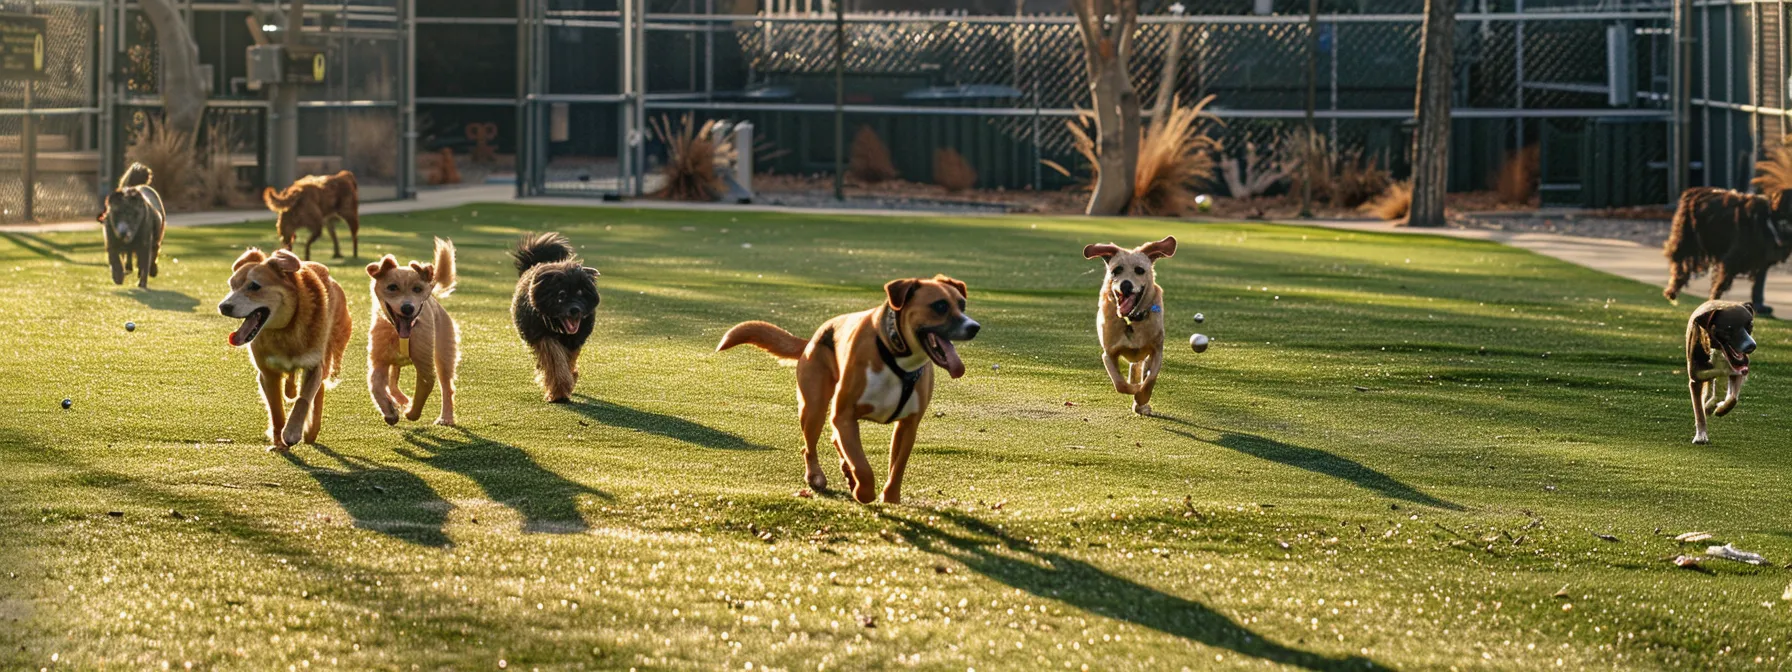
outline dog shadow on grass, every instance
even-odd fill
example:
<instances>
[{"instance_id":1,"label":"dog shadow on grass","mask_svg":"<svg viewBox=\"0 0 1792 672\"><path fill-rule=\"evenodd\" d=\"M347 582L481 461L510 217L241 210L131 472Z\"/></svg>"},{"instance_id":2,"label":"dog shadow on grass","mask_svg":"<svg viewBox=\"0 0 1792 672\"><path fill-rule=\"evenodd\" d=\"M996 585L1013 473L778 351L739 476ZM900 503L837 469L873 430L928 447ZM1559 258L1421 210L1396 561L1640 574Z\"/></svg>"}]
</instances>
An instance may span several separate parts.
<instances>
[{"instance_id":1,"label":"dog shadow on grass","mask_svg":"<svg viewBox=\"0 0 1792 672\"><path fill-rule=\"evenodd\" d=\"M1174 595L1108 572L1087 562L1041 548L966 513L942 509L927 509L910 518L901 512L887 512L887 519L905 526L907 539L920 551L952 559L988 578L1044 599L1059 601L1085 611L1132 623L1155 631L1270 662L1309 670L1381 670L1388 669L1362 657L1335 658L1273 642L1200 602ZM928 521L940 521L957 529L952 531Z\"/></svg>"},{"instance_id":2,"label":"dog shadow on grass","mask_svg":"<svg viewBox=\"0 0 1792 672\"><path fill-rule=\"evenodd\" d=\"M1262 459L1349 481L1361 487L1388 497L1426 506L1456 511L1467 510L1462 506L1427 494L1399 480L1353 460L1321 450L1289 444L1262 436L1208 428L1169 416L1157 416L1161 419L1217 434L1219 438L1208 440L1189 431L1165 428L1167 432L1190 440L1219 446Z\"/></svg>"},{"instance_id":3,"label":"dog shadow on grass","mask_svg":"<svg viewBox=\"0 0 1792 672\"><path fill-rule=\"evenodd\" d=\"M768 446L753 443L735 434L671 415L655 413L608 402L584 395L576 395L570 408L582 415L604 425L629 429L665 437L705 448L720 450L771 450Z\"/></svg>"},{"instance_id":4,"label":"dog shadow on grass","mask_svg":"<svg viewBox=\"0 0 1792 672\"><path fill-rule=\"evenodd\" d=\"M460 428L443 428L435 430L407 430L403 438L411 447L398 449L399 454L437 468L461 474L473 480L491 500L514 510L523 518L523 528L526 533L572 534L587 531L590 526L579 509L579 496L588 494L607 500L612 499L609 494L565 478L543 467L522 449L483 437Z\"/></svg>"},{"instance_id":5,"label":"dog shadow on grass","mask_svg":"<svg viewBox=\"0 0 1792 672\"><path fill-rule=\"evenodd\" d=\"M13 232L0 233L0 237L5 239L32 253L44 258L75 266L107 266L105 261L91 262L78 261L67 254L75 251L73 246L56 244L36 234Z\"/></svg>"},{"instance_id":6,"label":"dog shadow on grass","mask_svg":"<svg viewBox=\"0 0 1792 672\"><path fill-rule=\"evenodd\" d=\"M151 309L177 312L190 313L201 304L198 299L177 291L156 289L138 289L134 288L130 290L120 292Z\"/></svg>"},{"instance_id":7,"label":"dog shadow on grass","mask_svg":"<svg viewBox=\"0 0 1792 672\"><path fill-rule=\"evenodd\" d=\"M409 472L363 459L342 455L323 445L312 446L319 454L337 463L336 467L313 465L297 454L303 447L280 453L290 462L312 477L353 518L355 526L423 546L444 547L450 543L443 528L452 505L443 499L421 478Z\"/></svg>"}]
</instances>

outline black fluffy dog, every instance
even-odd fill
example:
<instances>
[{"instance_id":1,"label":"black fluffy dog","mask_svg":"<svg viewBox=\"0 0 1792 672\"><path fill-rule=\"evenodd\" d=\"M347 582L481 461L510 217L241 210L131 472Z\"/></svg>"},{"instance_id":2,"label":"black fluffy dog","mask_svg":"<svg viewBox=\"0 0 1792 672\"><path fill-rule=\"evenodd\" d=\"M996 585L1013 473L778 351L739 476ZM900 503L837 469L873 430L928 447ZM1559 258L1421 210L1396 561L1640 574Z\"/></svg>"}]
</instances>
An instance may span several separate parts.
<instances>
[{"instance_id":1,"label":"black fluffy dog","mask_svg":"<svg viewBox=\"0 0 1792 672\"><path fill-rule=\"evenodd\" d=\"M597 269L583 266L568 239L558 233L549 232L526 237L512 253L520 276L513 298L513 319L520 336L535 352L537 363L537 380L550 403L565 403L570 396L578 377L577 361L582 348L593 330L594 312L601 300L594 279L600 275Z\"/></svg>"},{"instance_id":2,"label":"black fluffy dog","mask_svg":"<svg viewBox=\"0 0 1792 672\"><path fill-rule=\"evenodd\" d=\"M131 272L134 260L140 288L147 288L147 278L156 276L159 270L158 257L165 229L166 211L159 194L149 184L152 178L151 169L139 163L133 163L122 176L117 188L106 197L104 212L96 218L103 226L108 259L115 284L122 284L126 274Z\"/></svg>"},{"instance_id":3,"label":"black fluffy dog","mask_svg":"<svg viewBox=\"0 0 1792 672\"><path fill-rule=\"evenodd\" d=\"M1683 191L1664 250L1670 262L1670 279L1663 295L1673 301L1692 276L1708 271L1713 274L1709 299L1721 299L1737 276L1750 276L1753 280L1752 300L1757 312L1763 316L1772 315L1772 309L1763 304L1765 279L1768 269L1792 256L1792 190L1765 195L1749 194L1717 188L1697 187Z\"/></svg>"}]
</instances>

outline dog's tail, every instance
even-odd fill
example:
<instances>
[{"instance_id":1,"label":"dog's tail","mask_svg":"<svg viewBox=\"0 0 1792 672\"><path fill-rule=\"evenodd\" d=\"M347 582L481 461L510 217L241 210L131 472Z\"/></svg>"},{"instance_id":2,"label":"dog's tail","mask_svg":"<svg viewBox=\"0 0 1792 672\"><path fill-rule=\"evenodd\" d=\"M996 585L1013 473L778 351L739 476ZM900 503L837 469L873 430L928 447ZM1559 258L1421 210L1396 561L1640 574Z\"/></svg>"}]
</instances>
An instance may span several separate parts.
<instances>
[{"instance_id":1,"label":"dog's tail","mask_svg":"<svg viewBox=\"0 0 1792 672\"><path fill-rule=\"evenodd\" d=\"M144 186L150 183L153 177L153 173L150 168L140 163L133 162L126 170L119 180L118 187L120 188Z\"/></svg>"},{"instance_id":2,"label":"dog's tail","mask_svg":"<svg viewBox=\"0 0 1792 672\"><path fill-rule=\"evenodd\" d=\"M511 253L519 275L537 265L564 261L574 258L576 251L566 237L556 232L544 232L525 237Z\"/></svg>"},{"instance_id":3,"label":"dog's tail","mask_svg":"<svg viewBox=\"0 0 1792 672\"><path fill-rule=\"evenodd\" d=\"M779 327L763 321L748 321L736 325L725 334L717 347L717 351L726 350L741 344L749 344L760 348L780 359L795 359L801 356L808 344L806 340L799 338Z\"/></svg>"},{"instance_id":4,"label":"dog's tail","mask_svg":"<svg viewBox=\"0 0 1792 672\"><path fill-rule=\"evenodd\" d=\"M302 190L300 182L295 184L283 191L278 191L272 187L264 187L263 196L264 202L269 209L278 212L282 212L290 209L298 203Z\"/></svg>"},{"instance_id":5,"label":"dog's tail","mask_svg":"<svg viewBox=\"0 0 1792 672\"><path fill-rule=\"evenodd\" d=\"M457 277L454 245L451 240L435 238L434 269L435 290L434 295L439 298L447 297L456 289Z\"/></svg>"}]
</instances>

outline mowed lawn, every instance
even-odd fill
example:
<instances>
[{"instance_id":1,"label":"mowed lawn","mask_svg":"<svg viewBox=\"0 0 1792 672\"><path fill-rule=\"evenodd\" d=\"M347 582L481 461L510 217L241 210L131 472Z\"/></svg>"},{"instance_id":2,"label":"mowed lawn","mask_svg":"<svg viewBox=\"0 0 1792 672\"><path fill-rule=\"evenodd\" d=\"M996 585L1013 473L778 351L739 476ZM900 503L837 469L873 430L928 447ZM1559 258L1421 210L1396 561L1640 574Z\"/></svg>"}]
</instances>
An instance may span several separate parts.
<instances>
[{"instance_id":1,"label":"mowed lawn","mask_svg":"<svg viewBox=\"0 0 1792 672\"><path fill-rule=\"evenodd\" d=\"M1711 446L1694 446L1680 350L1686 313L1646 286L1489 243L1293 227L1065 218L855 217L488 205L364 219L361 259L334 265L357 324L341 385L329 393L321 441L284 455L265 451L265 418L246 353L225 344L236 323L215 313L231 261L244 246L273 244L271 224L171 229L151 292L110 284L98 232L0 235L0 667L267 669L1026 669L1783 667L1792 653L1791 576L1792 332L1776 321L1757 324L1756 375L1736 413L1714 421ZM727 326L764 318L806 335L825 318L878 305L885 280L939 272L965 280L982 335L959 348L970 373L939 384L908 472L904 506L862 505L834 496L803 497L793 371L756 350L711 352ZM445 304L464 332L457 428L383 424L366 393L367 263L383 253L425 259L433 235L452 237L460 249L461 287ZM546 405L532 382L532 358L509 324L509 245L527 231L564 231L602 273L603 302L574 405ZM1159 264L1172 340L1150 418L1135 417L1102 372L1093 326L1100 265L1079 255L1087 242L1135 244L1170 233L1180 252ZM1726 541L1769 558L1764 568L1712 559L1696 572L1669 561ZM881 484L889 428L865 425ZM1197 329L1215 339L1204 355L1185 346ZM1677 544L1675 533L1712 532L1712 542Z\"/></svg>"}]
</instances>

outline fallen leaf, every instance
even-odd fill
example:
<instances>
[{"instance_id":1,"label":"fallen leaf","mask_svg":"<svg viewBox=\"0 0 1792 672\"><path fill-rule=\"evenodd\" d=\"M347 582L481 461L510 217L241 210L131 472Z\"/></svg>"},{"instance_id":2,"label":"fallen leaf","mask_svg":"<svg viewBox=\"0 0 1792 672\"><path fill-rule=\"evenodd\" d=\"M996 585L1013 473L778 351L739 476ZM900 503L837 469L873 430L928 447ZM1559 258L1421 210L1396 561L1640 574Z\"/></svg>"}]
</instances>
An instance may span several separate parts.
<instances>
[{"instance_id":1,"label":"fallen leaf","mask_svg":"<svg viewBox=\"0 0 1792 672\"><path fill-rule=\"evenodd\" d=\"M1609 534L1599 533L1593 533L1596 537L1609 542L1616 543L1621 543L1621 540L1615 536Z\"/></svg>"},{"instance_id":2,"label":"fallen leaf","mask_svg":"<svg viewBox=\"0 0 1792 672\"><path fill-rule=\"evenodd\" d=\"M1568 585L1564 585L1564 586L1555 593L1554 592L1554 597L1560 599L1564 599L1569 596L1568 589Z\"/></svg>"},{"instance_id":3,"label":"fallen leaf","mask_svg":"<svg viewBox=\"0 0 1792 672\"><path fill-rule=\"evenodd\" d=\"M1719 546L1709 546L1706 552L1708 556L1735 561L1757 566L1766 564L1765 558L1758 554L1737 549L1729 544Z\"/></svg>"},{"instance_id":4,"label":"fallen leaf","mask_svg":"<svg viewBox=\"0 0 1792 672\"><path fill-rule=\"evenodd\" d=\"M169 515L172 518L182 520L186 519L186 516L177 510L170 510Z\"/></svg>"},{"instance_id":5,"label":"fallen leaf","mask_svg":"<svg viewBox=\"0 0 1792 672\"><path fill-rule=\"evenodd\" d=\"M814 494L810 489L805 488L799 490L794 493L794 497L805 498L812 498Z\"/></svg>"},{"instance_id":6,"label":"fallen leaf","mask_svg":"<svg viewBox=\"0 0 1792 672\"><path fill-rule=\"evenodd\" d=\"M1688 543L1695 543L1705 541L1711 539L1714 535L1704 532L1687 532L1674 537L1675 542Z\"/></svg>"},{"instance_id":7,"label":"fallen leaf","mask_svg":"<svg viewBox=\"0 0 1792 672\"><path fill-rule=\"evenodd\" d=\"M1673 564L1681 568L1697 568L1702 561L1702 558L1696 556L1680 555L1672 559Z\"/></svg>"}]
</instances>

